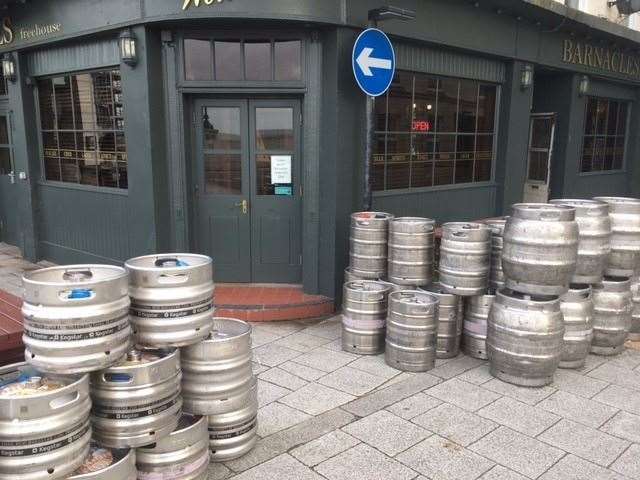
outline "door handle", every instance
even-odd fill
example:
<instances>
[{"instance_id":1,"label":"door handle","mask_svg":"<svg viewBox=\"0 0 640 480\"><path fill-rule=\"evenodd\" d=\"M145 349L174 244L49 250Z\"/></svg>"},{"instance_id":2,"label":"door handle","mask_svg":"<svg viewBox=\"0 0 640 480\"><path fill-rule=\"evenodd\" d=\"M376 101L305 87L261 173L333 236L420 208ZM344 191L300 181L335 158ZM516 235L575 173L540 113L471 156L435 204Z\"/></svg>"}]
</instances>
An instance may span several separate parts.
<instances>
[{"instance_id":1,"label":"door handle","mask_svg":"<svg viewBox=\"0 0 640 480\"><path fill-rule=\"evenodd\" d=\"M248 210L248 203L246 199L243 199L242 201L235 204L236 207L240 207L242 208L242 212L243 214L247 214Z\"/></svg>"},{"instance_id":2,"label":"door handle","mask_svg":"<svg viewBox=\"0 0 640 480\"><path fill-rule=\"evenodd\" d=\"M15 175L14 171L11 171L8 175L11 184L15 184L16 183L15 179Z\"/></svg>"}]
</instances>

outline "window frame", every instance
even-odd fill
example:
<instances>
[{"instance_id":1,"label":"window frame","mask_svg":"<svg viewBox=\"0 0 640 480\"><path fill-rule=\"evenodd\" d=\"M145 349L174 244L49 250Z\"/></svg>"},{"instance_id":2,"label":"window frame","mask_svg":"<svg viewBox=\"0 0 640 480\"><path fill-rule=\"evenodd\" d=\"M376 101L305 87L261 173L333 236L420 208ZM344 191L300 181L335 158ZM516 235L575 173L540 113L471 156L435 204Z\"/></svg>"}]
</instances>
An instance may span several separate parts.
<instances>
[{"instance_id":1,"label":"window frame","mask_svg":"<svg viewBox=\"0 0 640 480\"><path fill-rule=\"evenodd\" d=\"M15 180L16 169L15 168L15 154L14 150L13 127L13 112L5 106L0 106L0 116L5 116L7 119L7 128L8 144L0 144L0 148L7 148L9 151L9 160L12 172ZM5 173L7 174L0 173L0 177L9 177L11 173Z\"/></svg>"},{"instance_id":2,"label":"window frame","mask_svg":"<svg viewBox=\"0 0 640 480\"><path fill-rule=\"evenodd\" d=\"M111 187L95 185L91 185L53 180L47 179L44 160L43 129L42 128L38 81L44 79L50 79L63 76L78 75L109 70L119 70L122 83L123 79L123 72L120 64L116 64L86 69L82 69L38 76L34 78L33 99L35 107L35 117L37 128L39 161L40 171L38 177L37 184L43 186L75 190L105 194L128 196L131 185L129 174L129 163L127 133L127 127L128 123L125 119L123 131L127 144L127 188ZM126 116L126 110L124 96L124 86L123 89L123 120ZM116 133L119 130L111 130ZM72 132L78 132L76 129Z\"/></svg>"},{"instance_id":3,"label":"window frame","mask_svg":"<svg viewBox=\"0 0 640 480\"><path fill-rule=\"evenodd\" d=\"M239 32L227 29L214 32L210 30L187 30L181 31L177 34L178 42L177 54L178 74L178 88L203 87L230 88L230 89L245 88L273 89L278 88L304 88L307 82L308 70L307 62L308 34L298 31L283 31L268 29L258 32ZM269 40L271 44L271 67L273 80L217 80L213 78L208 80L186 80L186 60L184 44L184 39L209 40L212 46L210 50L212 71L215 76L215 49L212 43L217 40L239 40L243 46L245 41L256 40ZM280 41L299 40L301 45L300 56L301 78L297 80L275 80L275 52L274 41ZM246 65L244 48L241 48L242 64L242 73L244 78Z\"/></svg>"},{"instance_id":4,"label":"window frame","mask_svg":"<svg viewBox=\"0 0 640 480\"><path fill-rule=\"evenodd\" d=\"M478 133L477 128L477 109L476 113L476 131L472 134L464 132L460 135L473 135L476 139L480 135L492 135L492 153L490 179L476 182L455 183L455 167L457 159L454 163L452 174L453 182L449 184L393 189L386 189L387 163L385 158L384 175L385 190L374 190L372 184L372 196L377 197L382 197L399 195L416 194L449 190L496 187L496 179L497 150L499 139L499 124L502 89L502 84L473 78L455 77L414 70L397 69L397 72L406 72L413 75L419 74L438 79L468 80L475 82L479 85L483 84L495 86L496 90L494 110L493 133ZM459 111L460 94L458 86L458 97L456 109L456 130ZM385 117L385 131L388 135L388 107L387 103L387 113ZM458 131L455 132L443 132L442 135L453 134L456 138L456 152ZM388 95L386 93L375 100L383 98L388 102ZM385 155L386 157L386 135L385 137ZM436 103L436 119L438 107ZM415 86L412 94L415 95ZM411 136L411 131L406 133ZM434 177L431 182L436 182ZM411 183L411 175L408 182Z\"/></svg>"},{"instance_id":5,"label":"window frame","mask_svg":"<svg viewBox=\"0 0 640 480\"><path fill-rule=\"evenodd\" d=\"M584 98L584 109L580 147L577 165L577 175L587 177L597 175L617 175L627 173L627 157L629 141L630 124L632 111L634 102L627 99L605 96L589 95ZM626 112L624 140L621 165L619 169L615 169L582 171L582 167L584 156L584 143L587 136L586 132L588 108L588 103L590 99L612 101L626 105ZM604 137L606 145L606 139L611 136L606 134L602 135L588 135L592 137ZM613 135L614 138L620 135Z\"/></svg>"}]
</instances>

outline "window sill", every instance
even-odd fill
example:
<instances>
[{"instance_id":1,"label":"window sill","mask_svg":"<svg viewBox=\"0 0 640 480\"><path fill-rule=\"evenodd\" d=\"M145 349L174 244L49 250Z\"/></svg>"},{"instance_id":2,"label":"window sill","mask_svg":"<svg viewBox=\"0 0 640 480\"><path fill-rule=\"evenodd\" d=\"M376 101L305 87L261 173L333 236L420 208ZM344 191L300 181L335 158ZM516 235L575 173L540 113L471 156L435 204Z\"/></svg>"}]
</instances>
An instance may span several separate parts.
<instances>
[{"instance_id":1,"label":"window sill","mask_svg":"<svg viewBox=\"0 0 640 480\"><path fill-rule=\"evenodd\" d=\"M491 181L487 182L482 182L459 184L442 185L438 186L416 188L410 189L400 189L381 191L373 191L373 197L380 197L404 195L417 194L426 194L444 191L457 190L489 188L496 188L497 184L494 182Z\"/></svg>"},{"instance_id":2,"label":"window sill","mask_svg":"<svg viewBox=\"0 0 640 480\"><path fill-rule=\"evenodd\" d=\"M585 177L605 175L622 175L627 173L626 169L620 169L618 170L606 170L587 172L579 172L578 175L580 177Z\"/></svg>"},{"instance_id":3,"label":"window sill","mask_svg":"<svg viewBox=\"0 0 640 480\"><path fill-rule=\"evenodd\" d=\"M105 187L98 187L87 185L76 184L63 182L40 180L38 183L39 186L49 187L62 189L75 190L99 194L105 194L121 196L128 196L128 189L121 189Z\"/></svg>"}]
</instances>

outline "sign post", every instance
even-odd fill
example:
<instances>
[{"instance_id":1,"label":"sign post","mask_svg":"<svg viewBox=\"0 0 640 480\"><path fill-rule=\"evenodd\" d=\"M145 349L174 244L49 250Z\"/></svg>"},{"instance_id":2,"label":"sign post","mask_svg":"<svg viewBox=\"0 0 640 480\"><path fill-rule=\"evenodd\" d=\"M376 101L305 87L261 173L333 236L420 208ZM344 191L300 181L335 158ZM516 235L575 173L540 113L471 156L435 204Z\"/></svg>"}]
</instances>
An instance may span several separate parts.
<instances>
[{"instance_id":1,"label":"sign post","mask_svg":"<svg viewBox=\"0 0 640 480\"><path fill-rule=\"evenodd\" d=\"M372 201L370 176L374 137L374 105L375 97L385 94L392 82L395 72L395 53L389 38L381 31L376 28L368 28L359 35L354 45L352 55L352 67L355 79L361 90L367 95L366 102L366 135L365 152L363 209L366 211L371 209Z\"/></svg>"}]
</instances>

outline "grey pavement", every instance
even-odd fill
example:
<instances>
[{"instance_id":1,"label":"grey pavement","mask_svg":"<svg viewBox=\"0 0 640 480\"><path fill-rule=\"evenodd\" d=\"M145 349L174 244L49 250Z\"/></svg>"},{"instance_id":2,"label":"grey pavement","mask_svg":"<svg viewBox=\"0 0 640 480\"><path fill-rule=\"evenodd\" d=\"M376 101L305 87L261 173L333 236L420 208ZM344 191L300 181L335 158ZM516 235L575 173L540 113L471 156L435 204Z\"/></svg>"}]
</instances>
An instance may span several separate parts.
<instances>
[{"instance_id":1,"label":"grey pavement","mask_svg":"<svg viewBox=\"0 0 640 480\"><path fill-rule=\"evenodd\" d=\"M512 386L490 376L486 363L463 355L439 362L431 372L411 374L386 366L383 355L359 356L340 350L340 316L324 320L259 323L253 325L254 371L258 377L259 403L259 440L255 448L242 458L210 466L207 480L250 479L268 480L305 479L347 480L524 480L640 480L640 351L629 349L617 357L588 356L586 367L579 370L559 370L552 385L535 389ZM23 272L48 265L25 262L16 248L0 244L0 288L21 296L20 277Z\"/></svg>"}]
</instances>

